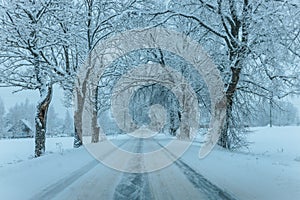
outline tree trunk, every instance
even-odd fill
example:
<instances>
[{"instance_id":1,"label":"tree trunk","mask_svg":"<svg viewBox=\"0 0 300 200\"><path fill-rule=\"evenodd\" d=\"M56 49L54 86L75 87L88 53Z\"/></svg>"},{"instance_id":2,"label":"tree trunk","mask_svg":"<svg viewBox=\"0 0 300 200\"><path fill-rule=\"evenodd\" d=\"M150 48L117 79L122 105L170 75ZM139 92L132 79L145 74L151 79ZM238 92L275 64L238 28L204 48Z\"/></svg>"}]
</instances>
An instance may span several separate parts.
<instances>
[{"instance_id":1,"label":"tree trunk","mask_svg":"<svg viewBox=\"0 0 300 200\"><path fill-rule=\"evenodd\" d=\"M237 85L239 81L241 70L241 68L236 68L232 67L231 69L232 73L232 77L228 88L226 92L227 107L226 110L226 119L225 124L221 132L221 135L219 141L219 145L223 147L224 148L229 149L231 148L231 144L229 136L229 129L231 125L230 120L232 120L232 110L234 95L236 91ZM238 63L235 64L238 65Z\"/></svg>"},{"instance_id":2,"label":"tree trunk","mask_svg":"<svg viewBox=\"0 0 300 200\"><path fill-rule=\"evenodd\" d=\"M90 142L95 143L99 142L99 129L97 121L97 111L94 110L92 114L92 132L93 130L92 135L92 141Z\"/></svg>"},{"instance_id":3,"label":"tree trunk","mask_svg":"<svg viewBox=\"0 0 300 200\"><path fill-rule=\"evenodd\" d=\"M36 133L35 136L35 157L38 157L42 155L45 151L45 138L46 130L47 114L48 110L52 97L52 86L47 86L43 89L40 89L41 99L37 107L37 114L35 120Z\"/></svg>"},{"instance_id":4,"label":"tree trunk","mask_svg":"<svg viewBox=\"0 0 300 200\"><path fill-rule=\"evenodd\" d=\"M273 116L272 112L273 106L273 92L272 92L270 100L270 106L269 110L270 108L269 113L269 126L272 127L273 125Z\"/></svg>"},{"instance_id":5,"label":"tree trunk","mask_svg":"<svg viewBox=\"0 0 300 200\"><path fill-rule=\"evenodd\" d=\"M98 109L99 111L98 104L98 100L99 94L98 85L96 88L95 94L93 94L93 96L95 99L94 106L94 110L92 112L92 138L91 142L94 143L100 142L99 141L99 129L100 129L98 125Z\"/></svg>"},{"instance_id":6,"label":"tree trunk","mask_svg":"<svg viewBox=\"0 0 300 200\"><path fill-rule=\"evenodd\" d=\"M226 117L224 126L222 130L221 131L221 135L218 143L219 143L220 146L226 149L230 149L231 145L229 134L228 132L229 132L230 125L231 113L232 112L230 107L229 107L227 103Z\"/></svg>"},{"instance_id":7,"label":"tree trunk","mask_svg":"<svg viewBox=\"0 0 300 200\"><path fill-rule=\"evenodd\" d=\"M83 138L82 140L83 132L82 126L83 124L83 112L84 106L87 90L87 83L91 69L92 68L88 69L84 79L81 85L77 85L77 88L75 88L77 103L76 101L76 106L74 114L74 127L75 131L74 138L74 142L73 146L74 148L78 148L83 145ZM92 58L88 57L89 65L87 66L90 66L91 61L90 59Z\"/></svg>"},{"instance_id":8,"label":"tree trunk","mask_svg":"<svg viewBox=\"0 0 300 200\"><path fill-rule=\"evenodd\" d=\"M81 96L79 91L76 91L77 99L77 107L74 113L74 129L75 127L74 142L73 146L74 148L78 148L83 145L82 136L82 120L83 106L84 98Z\"/></svg>"}]
</instances>

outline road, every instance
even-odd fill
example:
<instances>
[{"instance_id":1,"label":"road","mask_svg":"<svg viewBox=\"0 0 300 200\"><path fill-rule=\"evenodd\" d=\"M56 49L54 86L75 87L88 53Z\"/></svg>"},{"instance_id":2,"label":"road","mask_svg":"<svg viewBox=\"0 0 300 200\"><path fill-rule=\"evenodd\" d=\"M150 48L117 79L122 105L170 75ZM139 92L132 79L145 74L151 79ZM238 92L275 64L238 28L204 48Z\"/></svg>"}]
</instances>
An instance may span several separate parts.
<instances>
[{"instance_id":1,"label":"road","mask_svg":"<svg viewBox=\"0 0 300 200\"><path fill-rule=\"evenodd\" d=\"M221 199L229 200L234 198L210 182L186 163L179 159L171 165L157 171L146 173L128 173L119 171L108 167L96 160L88 163L76 171L61 178L61 180L49 186L42 191L35 195L32 199L47 200L45 199L66 200L95 200L149 200L153 199L172 200L176 199L183 200L194 200L206 199L210 200ZM158 139L150 139L132 138L121 143L115 144L127 151L135 153L144 153L159 149L164 147ZM138 167L144 166L143 159L139 159L126 164L134 165ZM110 157L114 157L114 152L110 152L105 156ZM167 156L172 156L172 153L166 151ZM100 143L96 145L102 145Z\"/></svg>"}]
</instances>

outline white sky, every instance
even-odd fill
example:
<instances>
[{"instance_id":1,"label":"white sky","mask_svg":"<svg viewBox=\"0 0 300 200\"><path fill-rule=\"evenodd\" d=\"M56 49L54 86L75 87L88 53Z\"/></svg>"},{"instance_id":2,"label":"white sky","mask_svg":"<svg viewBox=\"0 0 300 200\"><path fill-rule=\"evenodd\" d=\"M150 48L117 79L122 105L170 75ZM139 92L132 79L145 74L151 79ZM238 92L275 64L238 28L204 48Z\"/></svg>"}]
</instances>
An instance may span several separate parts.
<instances>
[{"instance_id":1,"label":"white sky","mask_svg":"<svg viewBox=\"0 0 300 200\"><path fill-rule=\"evenodd\" d=\"M12 93L17 90L19 89L17 88L1 88L0 86L0 96L4 104L7 113L8 109L18 103L24 102L27 98L31 104L32 102L35 106L36 105L38 100L39 100L39 95L38 91L26 90L15 93ZM57 86L55 86L53 92L54 90L54 92L51 104L54 108L56 113L61 117L65 116L66 109L63 104L63 92L61 88Z\"/></svg>"},{"instance_id":2,"label":"white sky","mask_svg":"<svg viewBox=\"0 0 300 200\"><path fill-rule=\"evenodd\" d=\"M39 101L39 96L38 91L32 91L28 90L15 93L12 92L18 89L16 88L1 88L0 86L0 96L4 103L4 105L7 112L10 107L12 107L17 103L25 102L26 98L32 103L36 106L38 99ZM54 87L54 91L53 98L51 104L54 108L56 112L59 116L63 118L65 115L67 108L64 107L63 102L63 92L61 88L57 86ZM290 99L290 100L298 109L299 115L300 113L300 97L291 97L286 100Z\"/></svg>"}]
</instances>

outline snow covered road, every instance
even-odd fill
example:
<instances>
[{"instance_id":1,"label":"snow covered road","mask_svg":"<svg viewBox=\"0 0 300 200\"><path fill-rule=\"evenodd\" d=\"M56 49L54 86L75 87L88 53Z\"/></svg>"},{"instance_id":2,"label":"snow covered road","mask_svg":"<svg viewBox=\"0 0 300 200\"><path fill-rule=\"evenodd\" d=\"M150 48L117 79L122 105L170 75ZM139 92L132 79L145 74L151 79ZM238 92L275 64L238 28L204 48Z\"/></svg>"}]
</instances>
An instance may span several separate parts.
<instances>
[{"instance_id":1,"label":"snow covered road","mask_svg":"<svg viewBox=\"0 0 300 200\"><path fill-rule=\"evenodd\" d=\"M215 186L194 170L186 163L178 159L175 163L163 169L154 172L146 173L130 173L120 172L105 166L101 162L91 161L72 173L67 175L57 182L50 185L34 196L29 199L54 199L58 200L89 199L112 199L116 200L139 199L147 200L156 199L162 199L166 200L171 199L234 199L230 195ZM148 152L149 150L161 148L160 142L153 139L138 139L132 138L121 145L123 149L136 153ZM143 165L143 159L139 160L135 165ZM114 156L112 152L106 156ZM173 156L171 154L167 156Z\"/></svg>"},{"instance_id":2,"label":"snow covered road","mask_svg":"<svg viewBox=\"0 0 300 200\"><path fill-rule=\"evenodd\" d=\"M45 156L33 159L29 156L33 153L32 147L34 143L34 139L0 140L0 200L33 200L54 199L58 200L89 199L164 199L229 199L233 198L244 200L280 200L285 199L298 200L300 196L300 178L299 174L300 164L300 150L299 146L300 136L300 127L278 127L272 128L262 127L254 129L247 137L252 142L248 149L233 152L217 147L204 159L199 159L198 155L201 142L199 137L180 158L170 166L161 169L157 171L141 174L137 173L124 173L108 167L96 160L86 148L72 149L73 138L47 138L47 151ZM155 140L145 140L139 139L131 140L125 135L112 136L108 138L116 145L127 151L134 152L150 152L160 149L162 145L167 145L172 137L163 134L159 134L154 137ZM150 164L155 165L155 163L150 163L142 157L138 160L127 160L121 157L114 151L110 149L105 149L101 152L102 158L109 158L124 166L128 165L136 169L140 169ZM165 150L165 155L160 158L171 160L175 158L169 152ZM95 146L104 146L106 142L101 142ZM90 137L85 140L88 145ZM61 144L61 148L57 148L57 144Z\"/></svg>"}]
</instances>

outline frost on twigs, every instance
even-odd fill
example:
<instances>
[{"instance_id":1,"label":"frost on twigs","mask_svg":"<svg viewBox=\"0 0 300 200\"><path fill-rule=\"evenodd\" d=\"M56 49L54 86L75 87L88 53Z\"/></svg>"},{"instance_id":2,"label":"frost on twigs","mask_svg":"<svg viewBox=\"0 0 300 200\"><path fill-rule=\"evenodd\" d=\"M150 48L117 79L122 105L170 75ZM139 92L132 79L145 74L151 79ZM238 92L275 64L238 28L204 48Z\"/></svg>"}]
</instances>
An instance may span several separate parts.
<instances>
[{"instance_id":1,"label":"frost on twigs","mask_svg":"<svg viewBox=\"0 0 300 200\"><path fill-rule=\"evenodd\" d=\"M148 114L151 120L149 126L141 126L135 123L130 114L129 109L130 99L136 91L150 84L156 84L164 86L172 92L176 97L181 108L180 125L177 135L177 139L172 140L168 145L158 151L151 152L146 154L127 152L115 146L109 141L102 142L100 146L96 144L87 147L90 153L92 154L104 164L112 168L122 171L133 173L141 173L154 171L170 165L184 153L191 144L199 128L199 113L197 96L189 83L185 80L184 76L175 70L163 64L152 64L148 63L140 66L122 75L114 87L112 92L111 105L112 114L116 122L120 129L134 137L144 138L154 136L161 128L165 121L165 110L162 106L152 105ZM106 68L111 65L114 61L130 52L142 49L149 49L153 48L167 51L182 57L186 62L190 63L203 78L207 86L210 95L212 114L208 136L206 142L200 151L201 155L207 155L212 148L217 143L224 120L226 109L223 105L224 94L223 92L224 86L218 70L212 61L202 49L200 45L184 34L161 28L152 28L148 29L131 30L120 34L106 40L100 41L91 53L88 61L79 71L77 83L87 83L75 86L81 91L86 91L81 103L78 107L82 107L82 133L93 131L91 118L90 116L94 107L93 101L97 85L92 83L97 83L102 76ZM134 169L123 166L127 161L134 160L142 155L146 167L142 169ZM114 156L104 158L105 152L114 150ZM171 158L165 155L165 149L175 156ZM77 99L75 102L80 103Z\"/></svg>"}]
</instances>

